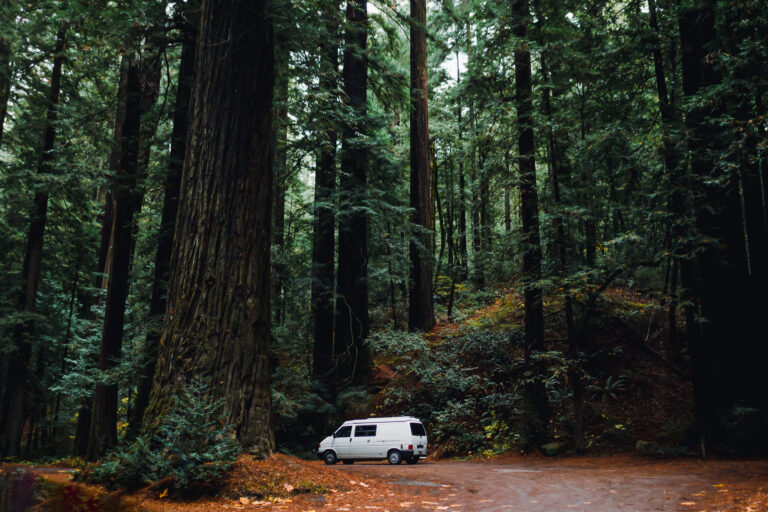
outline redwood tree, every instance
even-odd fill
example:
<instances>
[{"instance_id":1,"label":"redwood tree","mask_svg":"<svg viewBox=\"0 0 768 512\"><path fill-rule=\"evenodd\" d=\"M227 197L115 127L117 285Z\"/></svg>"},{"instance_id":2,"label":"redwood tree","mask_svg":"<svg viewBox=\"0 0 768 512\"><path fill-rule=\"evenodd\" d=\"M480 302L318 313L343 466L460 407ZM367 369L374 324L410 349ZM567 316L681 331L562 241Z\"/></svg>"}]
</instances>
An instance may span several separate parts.
<instances>
[{"instance_id":1,"label":"redwood tree","mask_svg":"<svg viewBox=\"0 0 768 512\"><path fill-rule=\"evenodd\" d=\"M367 98L367 0L348 0L346 9L347 25L345 40L343 83L343 91L353 116L344 125L342 134L341 174L339 183L341 191L341 209L339 217L339 226L336 315L334 349L337 382L342 385L363 383L366 379L371 365L369 348L364 343L369 331L367 267L368 269L368 221L363 202L367 192L367 154L362 135L366 134Z\"/></svg>"},{"instance_id":2,"label":"redwood tree","mask_svg":"<svg viewBox=\"0 0 768 512\"><path fill-rule=\"evenodd\" d=\"M126 107L120 143L120 162L114 178L111 193L114 199L113 242L105 313L98 367L101 372L109 372L116 366L121 354L126 305L129 286L129 273L131 249L133 234L133 218L139 205L136 187L139 150L139 136L141 116L141 93L139 64L132 55L124 55L123 59L128 61L126 79ZM90 460L104 455L106 451L117 444L117 416L119 385L106 373L107 383L100 382L96 384L91 420L87 455Z\"/></svg>"},{"instance_id":3,"label":"redwood tree","mask_svg":"<svg viewBox=\"0 0 768 512\"><path fill-rule=\"evenodd\" d=\"M428 108L427 50L426 37L426 0L411 0L410 47L410 163L411 167L410 188L410 205L413 211L411 220L418 231L414 233L410 242L409 319L409 330L429 330L435 323L432 283L433 266L432 261L432 233L433 225L430 174Z\"/></svg>"},{"instance_id":4,"label":"redwood tree","mask_svg":"<svg viewBox=\"0 0 768 512\"><path fill-rule=\"evenodd\" d=\"M186 143L186 137L191 88L194 77L195 43L195 27L187 20L183 20L180 26L183 38L178 81L174 111L170 156L165 184L165 189L155 261L151 298L149 306L149 316L159 324L162 320L167 304L166 298L170 267L171 251L174 235ZM157 357L161 333L158 325L151 328L146 337L145 349L147 361L137 391L132 418L129 426L131 435L138 434L148 404Z\"/></svg>"},{"instance_id":5,"label":"redwood tree","mask_svg":"<svg viewBox=\"0 0 768 512\"><path fill-rule=\"evenodd\" d=\"M514 34L519 40L514 53L515 76L520 183L520 212L522 227L524 290L524 332L527 361L533 352L541 349L544 341L544 327L542 293L540 285L542 255L539 230L539 211L535 159L535 147L532 115L533 111L530 50L525 40L530 17L528 0L515 0L512 7L515 18ZM540 441L546 428L548 412L546 393L543 384L537 381L526 386L526 401L531 410L528 437L529 442Z\"/></svg>"},{"instance_id":6,"label":"redwood tree","mask_svg":"<svg viewBox=\"0 0 768 512\"><path fill-rule=\"evenodd\" d=\"M313 379L324 384L327 392L333 390L333 331L334 311L333 304L334 286L333 279L335 214L332 204L336 181L335 167L336 163L337 130L334 120L330 120L323 136L317 161L315 181L315 219L312 255L312 274L311 305L314 323ZM322 40L320 46L322 89L333 92L337 87L338 57L338 42L335 37L338 31L337 10L339 6L337 0L326 2L326 27L330 37Z\"/></svg>"},{"instance_id":7,"label":"redwood tree","mask_svg":"<svg viewBox=\"0 0 768 512\"><path fill-rule=\"evenodd\" d=\"M18 456L22 432L29 406L27 398L30 360L32 352L31 338L33 327L33 321L22 317L15 326L13 332L13 351L9 357L5 388L0 406L0 456ZM25 256L22 273L22 288L17 307L19 313L28 317L36 311L38 291L42 266L43 243L48 212L49 189L42 187L35 192L30 214ZM38 168L38 175L45 175L54 172L51 163L56 136L56 125L64 57L65 39L68 23L64 23L58 31L47 106L47 110Z\"/></svg>"},{"instance_id":8,"label":"redwood tree","mask_svg":"<svg viewBox=\"0 0 768 512\"><path fill-rule=\"evenodd\" d=\"M272 104L274 80L274 63L272 29L268 14L269 1L205 0L202 4L195 77L190 106L190 121L172 259L165 324L150 402L144 422L146 428L154 428L172 406L172 395L181 391L189 380L201 377L208 380L215 398L223 398L226 420L234 426L238 440L251 454L266 455L274 449L271 416L269 360L270 316L270 255L272 188Z\"/></svg>"}]
</instances>

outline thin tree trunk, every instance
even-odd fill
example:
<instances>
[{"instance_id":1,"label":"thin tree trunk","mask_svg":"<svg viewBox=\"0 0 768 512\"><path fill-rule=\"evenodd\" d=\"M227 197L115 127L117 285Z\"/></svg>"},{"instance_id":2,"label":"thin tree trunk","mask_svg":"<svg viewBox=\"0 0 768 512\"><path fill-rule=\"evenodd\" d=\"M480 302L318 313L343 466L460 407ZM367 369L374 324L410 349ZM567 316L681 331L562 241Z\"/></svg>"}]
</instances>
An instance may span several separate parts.
<instances>
[{"instance_id":1,"label":"thin tree trunk","mask_svg":"<svg viewBox=\"0 0 768 512\"><path fill-rule=\"evenodd\" d=\"M655 37L652 53L662 127L663 147L663 156L666 172L670 179L672 193L670 197L670 210L676 213L676 220L670 228L674 235L670 240L679 240L685 238L686 227L683 223L687 201L683 195L679 169L680 159L675 142L675 137L672 133L679 123L679 116L675 111L667 87L661 43L661 32L659 28L655 0L648 0L649 12L649 23ZM681 247L672 247L670 253L671 265L669 324L670 332L669 337L671 346L678 347L678 337L676 331L676 312L678 300L677 279L678 260L686 258L680 253Z\"/></svg>"},{"instance_id":2,"label":"thin tree trunk","mask_svg":"<svg viewBox=\"0 0 768 512\"><path fill-rule=\"evenodd\" d=\"M120 143L120 164L113 180L112 195L115 200L112 261L109 278L106 306L98 368L108 381L97 383L94 394L94 402L89 433L88 459L94 460L102 456L117 443L117 417L119 385L110 373L118 363L121 354L126 305L129 286L129 274L133 229L133 218L138 206L139 194L136 189L137 183L141 113L141 90L139 65L130 54L122 57L130 60L126 86L126 108Z\"/></svg>"},{"instance_id":3,"label":"thin tree trunk","mask_svg":"<svg viewBox=\"0 0 768 512\"><path fill-rule=\"evenodd\" d=\"M473 268L471 274L471 279L475 287L479 289L483 286L484 271L483 266L483 255L481 250L480 219L480 201L478 197L479 188L478 173L477 150L477 136L476 115L474 103L470 98L469 105L469 110L470 138L471 142L470 151L470 174L471 182L470 219L472 227L472 238ZM472 60L473 54L473 50L471 28L471 21L468 19L465 26L466 36L466 45L468 61Z\"/></svg>"},{"instance_id":4,"label":"thin tree trunk","mask_svg":"<svg viewBox=\"0 0 768 512\"><path fill-rule=\"evenodd\" d=\"M338 133L335 120L331 120L320 144L315 181L315 216L312 261L312 277L311 304L314 326L313 380L322 383L331 398L334 393L335 386L334 375L334 267L335 217L333 204L336 186L336 158ZM338 0L333 0L326 5L325 22L329 37L322 40L320 45L321 71L321 85L324 90L329 92L337 90L338 74L338 14L340 7Z\"/></svg>"},{"instance_id":5,"label":"thin tree trunk","mask_svg":"<svg viewBox=\"0 0 768 512\"><path fill-rule=\"evenodd\" d=\"M459 164L458 168L459 178L459 233L460 267L459 278L462 282L466 280L468 275L468 258L466 209L467 197L464 169L463 130L462 117L462 107L461 98L457 97L457 123L459 146ZM461 81L461 75L460 56L458 52L456 53L457 71L457 88Z\"/></svg>"},{"instance_id":6,"label":"thin tree trunk","mask_svg":"<svg viewBox=\"0 0 768 512\"><path fill-rule=\"evenodd\" d=\"M410 24L410 165L410 205L413 211L411 221L420 230L412 235L410 242L409 315L409 330L427 330L435 325L432 276L433 270L432 256L433 240L432 204L430 190L429 122L428 105L427 55L426 32L426 0L410 0L411 17Z\"/></svg>"},{"instance_id":7,"label":"thin tree trunk","mask_svg":"<svg viewBox=\"0 0 768 512\"><path fill-rule=\"evenodd\" d=\"M4 124L10 97L12 75L11 58L11 41L7 34L0 34L0 147L2 147ZM2 5L0 14L3 18L3 22L8 24L9 27L12 22L11 18L15 17L13 12L6 6Z\"/></svg>"},{"instance_id":8,"label":"thin tree trunk","mask_svg":"<svg viewBox=\"0 0 768 512\"><path fill-rule=\"evenodd\" d=\"M480 161L481 165L480 182L480 204L479 208L480 220L480 248L484 258L488 256L492 247L492 233L491 226L492 224L490 206L491 201L490 190L490 185L491 175L490 170L486 168L487 151L484 151L481 155ZM483 274L483 282L485 282L485 277Z\"/></svg>"},{"instance_id":9,"label":"thin tree trunk","mask_svg":"<svg viewBox=\"0 0 768 512\"><path fill-rule=\"evenodd\" d=\"M433 291L440 275L446 246L446 230L445 219L443 215L441 197L438 184L438 165L434 146L432 146L430 152L431 156L432 196L435 200L434 202L440 228L440 247L437 259L437 267L433 277L434 279L432 286ZM434 221L434 214L433 217L433 226L435 226ZM433 230L437 231L436 226Z\"/></svg>"},{"instance_id":10,"label":"thin tree trunk","mask_svg":"<svg viewBox=\"0 0 768 512\"><path fill-rule=\"evenodd\" d=\"M368 218L362 207L367 191L368 151L362 146L363 142L357 134L365 135L367 122L367 0L348 0L346 9L347 23L343 71L344 93L355 118L343 126L340 186L342 203L339 221L339 230L335 337L336 381L339 386L363 384L367 379L372 363L369 347L364 343L369 331L367 267L368 263Z\"/></svg>"},{"instance_id":11,"label":"thin tree trunk","mask_svg":"<svg viewBox=\"0 0 768 512\"><path fill-rule=\"evenodd\" d=\"M195 46L195 27L186 20L181 27L183 38L171 140L171 151L165 185L165 189L154 269L152 290L149 312L152 324L145 340L145 353L146 361L137 390L133 411L133 416L129 424L128 438L132 438L138 435L144 420L144 415L149 402L153 378L156 366L161 336L161 326L167 303L167 289L170 271L171 252L174 236L186 146L186 138L191 90L194 78Z\"/></svg>"},{"instance_id":12,"label":"thin tree trunk","mask_svg":"<svg viewBox=\"0 0 768 512\"><path fill-rule=\"evenodd\" d=\"M276 249L276 261L273 261L273 295L274 303L273 307L275 324L279 325L284 322L283 313L285 306L285 291L283 286L285 269L283 264L286 228L285 224L287 176L287 165L288 103L289 69L290 53L283 36L279 34L275 44L276 48L275 84L273 136L274 171L273 216L274 227L273 236L273 243Z\"/></svg>"},{"instance_id":13,"label":"thin tree trunk","mask_svg":"<svg viewBox=\"0 0 768 512\"><path fill-rule=\"evenodd\" d=\"M539 212L535 162L535 148L532 113L533 113L530 51L527 44L519 43L514 52L518 136L522 233L523 253L524 295L524 330L526 349L526 360L530 361L531 353L543 349L544 331L542 292L539 283L542 257L539 230ZM549 416L549 408L543 382L538 381L527 386L526 395L531 415L527 436L529 447L545 440ZM531 21L527 0L515 0L512 7L516 22L512 33L521 41L525 40L527 24Z\"/></svg>"},{"instance_id":14,"label":"thin tree trunk","mask_svg":"<svg viewBox=\"0 0 768 512\"><path fill-rule=\"evenodd\" d=\"M547 145L547 153L549 157L549 173L553 200L558 211L554 217L555 233L555 246L564 298L564 308L568 341L568 356L575 364L569 365L568 379L571 388L574 413L574 447L577 452L583 452L586 446L583 408L583 388L579 358L579 338L575 326L571 289L568 282L569 276L566 229L561 210L563 204L560 187L560 178L567 175L570 166L563 163L564 153L558 143L554 128L555 124L552 106L552 98L556 93L550 85L542 89L542 103L546 125ZM549 69L548 54L548 47L543 39L541 25L544 20L535 2L539 43L543 49L541 55L541 72L544 83L553 83L553 77Z\"/></svg>"},{"instance_id":15,"label":"thin tree trunk","mask_svg":"<svg viewBox=\"0 0 768 512\"><path fill-rule=\"evenodd\" d=\"M470 154L471 164L471 188L473 192L471 202L471 210L470 214L472 227L472 240L473 266L471 278L475 288L480 289L484 284L484 256L481 245L481 234L480 217L481 203L482 185L479 180L478 171L477 152L475 147L476 141L475 116L473 104L470 104L470 123L472 127L472 149Z\"/></svg>"},{"instance_id":16,"label":"thin tree trunk","mask_svg":"<svg viewBox=\"0 0 768 512\"><path fill-rule=\"evenodd\" d=\"M453 164L449 154L448 161L448 180L447 187L446 224L448 251L448 265L452 268L457 265L456 257L454 225L455 221L455 204L454 181L454 173Z\"/></svg>"},{"instance_id":17,"label":"thin tree trunk","mask_svg":"<svg viewBox=\"0 0 768 512\"><path fill-rule=\"evenodd\" d=\"M69 352L72 334L72 326L75 313L75 304L78 289L81 263L80 255L77 256L75 264L75 269L68 308L67 324L64 336L62 342L63 349L60 358L59 379L65 374L66 368L66 362ZM50 439L53 443L57 442L58 425L62 393L57 391L56 396L52 426Z\"/></svg>"},{"instance_id":18,"label":"thin tree trunk","mask_svg":"<svg viewBox=\"0 0 768 512\"><path fill-rule=\"evenodd\" d=\"M203 0L195 66L196 71L189 112L190 119L172 257L164 331L149 405L144 416L144 429L154 431L172 406L172 396L181 392L190 380L202 378L212 387L211 399L223 399L225 421L233 425L238 441L248 452L261 457L274 451L271 415L269 349L271 318L270 246L272 223L273 164L272 160L274 61L274 47L268 0L256 0L247 4L233 0Z\"/></svg>"},{"instance_id":19,"label":"thin tree trunk","mask_svg":"<svg viewBox=\"0 0 768 512\"><path fill-rule=\"evenodd\" d=\"M512 231L511 218L511 186L509 182L505 182L504 189L504 203L505 209L504 213L505 235L508 239ZM505 174L508 178L510 176L509 155L505 153Z\"/></svg>"},{"instance_id":20,"label":"thin tree trunk","mask_svg":"<svg viewBox=\"0 0 768 512\"><path fill-rule=\"evenodd\" d=\"M29 406L27 395L29 388L29 367L32 351L33 320L26 319L16 324L13 334L13 351L9 356L5 390L0 408L0 456L5 457L15 456L19 454L22 431ZM38 190L35 194L31 211L22 275L23 289L18 301L17 308L20 314L30 315L35 312L42 265L43 242L47 218L48 198L49 192L46 188ZM65 37L68 26L65 22L57 34L55 56L53 64L43 139L37 172L41 177L53 173L51 162L55 146L56 127L65 45Z\"/></svg>"},{"instance_id":21,"label":"thin tree trunk","mask_svg":"<svg viewBox=\"0 0 768 512\"><path fill-rule=\"evenodd\" d=\"M140 65L139 83L141 92L140 97L139 110L142 116L138 140L137 172L137 182L140 183L145 180L149 170L152 143L156 133L159 120L159 115L149 116L159 97L162 71L162 58L164 49L156 34L152 33L147 37L148 41L145 45ZM132 232L129 262L129 271L133 266L135 250L138 237L139 227L138 223L133 219L131 228ZM136 205L136 213L141 210L144 199L144 189L137 190Z\"/></svg>"}]
</instances>

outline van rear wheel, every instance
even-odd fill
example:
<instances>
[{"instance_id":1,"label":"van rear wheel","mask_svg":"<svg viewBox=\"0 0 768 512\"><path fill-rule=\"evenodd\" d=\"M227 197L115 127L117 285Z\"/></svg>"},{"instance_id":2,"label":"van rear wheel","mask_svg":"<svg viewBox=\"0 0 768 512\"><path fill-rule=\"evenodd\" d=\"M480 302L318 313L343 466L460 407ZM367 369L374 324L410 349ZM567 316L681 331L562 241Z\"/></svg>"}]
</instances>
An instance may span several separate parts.
<instances>
[{"instance_id":1,"label":"van rear wheel","mask_svg":"<svg viewBox=\"0 0 768 512\"><path fill-rule=\"evenodd\" d=\"M418 463L419 459L419 457L417 456L412 456L406 459L407 464L414 464Z\"/></svg>"},{"instance_id":2,"label":"van rear wheel","mask_svg":"<svg viewBox=\"0 0 768 512\"><path fill-rule=\"evenodd\" d=\"M391 450L388 454L388 460L391 465L398 465L402 463L403 457L400 451L398 450Z\"/></svg>"},{"instance_id":3,"label":"van rear wheel","mask_svg":"<svg viewBox=\"0 0 768 512\"><path fill-rule=\"evenodd\" d=\"M323 458L324 461L326 465L332 465L336 464L337 460L336 454L332 451L329 450L324 453Z\"/></svg>"}]
</instances>

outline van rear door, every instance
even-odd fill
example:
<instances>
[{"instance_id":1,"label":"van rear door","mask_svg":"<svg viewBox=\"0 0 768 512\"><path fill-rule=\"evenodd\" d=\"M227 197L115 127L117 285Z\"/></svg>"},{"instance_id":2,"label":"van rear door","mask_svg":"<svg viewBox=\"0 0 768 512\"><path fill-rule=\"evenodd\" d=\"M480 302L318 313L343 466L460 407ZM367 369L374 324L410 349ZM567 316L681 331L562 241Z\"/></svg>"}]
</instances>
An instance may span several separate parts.
<instances>
[{"instance_id":1,"label":"van rear door","mask_svg":"<svg viewBox=\"0 0 768 512\"><path fill-rule=\"evenodd\" d=\"M416 422L410 422L410 430L412 438L413 448L414 455L427 456L427 438L426 431L422 423Z\"/></svg>"}]
</instances>

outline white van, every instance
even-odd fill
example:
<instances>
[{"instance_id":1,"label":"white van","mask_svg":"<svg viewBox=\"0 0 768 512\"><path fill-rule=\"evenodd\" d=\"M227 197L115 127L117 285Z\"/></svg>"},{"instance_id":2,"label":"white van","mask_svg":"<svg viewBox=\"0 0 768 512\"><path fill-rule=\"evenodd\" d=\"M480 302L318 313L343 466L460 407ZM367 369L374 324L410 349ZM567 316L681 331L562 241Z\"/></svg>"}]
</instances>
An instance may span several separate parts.
<instances>
[{"instance_id":1,"label":"white van","mask_svg":"<svg viewBox=\"0 0 768 512\"><path fill-rule=\"evenodd\" d=\"M317 454L326 464L331 465L340 460L347 465L359 460L378 460L387 459L390 464L399 464L404 460L411 465L417 463L419 459L428 455L426 431L422 423L415 417L388 417L346 421L332 435L325 438L318 446Z\"/></svg>"}]
</instances>

